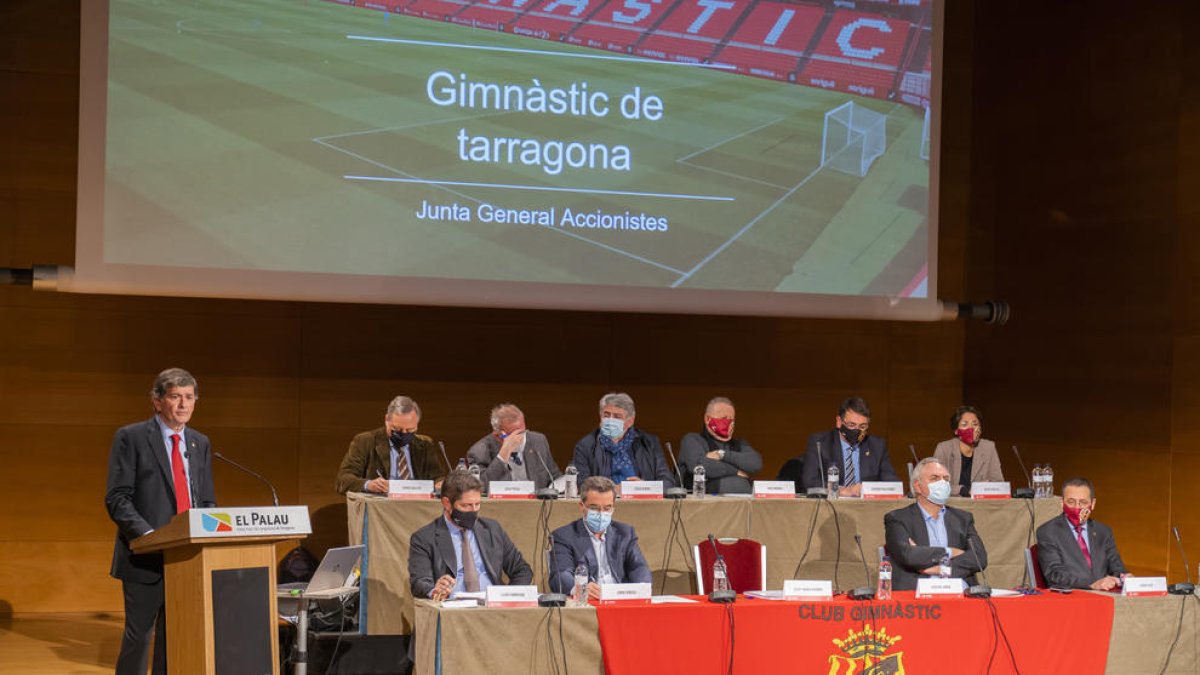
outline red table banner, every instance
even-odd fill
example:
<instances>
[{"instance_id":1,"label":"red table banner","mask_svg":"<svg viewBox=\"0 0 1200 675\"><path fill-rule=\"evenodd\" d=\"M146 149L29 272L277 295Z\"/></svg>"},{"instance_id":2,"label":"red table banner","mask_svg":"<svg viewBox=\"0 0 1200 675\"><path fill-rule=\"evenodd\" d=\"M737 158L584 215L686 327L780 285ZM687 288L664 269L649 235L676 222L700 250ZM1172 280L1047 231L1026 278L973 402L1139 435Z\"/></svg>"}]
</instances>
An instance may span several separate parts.
<instances>
[{"instance_id":1,"label":"red table banner","mask_svg":"<svg viewBox=\"0 0 1200 675\"><path fill-rule=\"evenodd\" d=\"M916 599L912 593L897 592L891 601L854 602L842 596L831 602L790 602L740 598L731 608L706 602L633 607L599 606L597 612L606 671L611 675L682 673L690 675L728 673L731 646L734 673L789 672L841 675L929 674L950 672L995 674L1069 672L1079 674L1104 672L1113 616L1113 601L1110 596L1081 592L1066 596L1050 594L985 600L965 598Z\"/></svg>"}]
</instances>

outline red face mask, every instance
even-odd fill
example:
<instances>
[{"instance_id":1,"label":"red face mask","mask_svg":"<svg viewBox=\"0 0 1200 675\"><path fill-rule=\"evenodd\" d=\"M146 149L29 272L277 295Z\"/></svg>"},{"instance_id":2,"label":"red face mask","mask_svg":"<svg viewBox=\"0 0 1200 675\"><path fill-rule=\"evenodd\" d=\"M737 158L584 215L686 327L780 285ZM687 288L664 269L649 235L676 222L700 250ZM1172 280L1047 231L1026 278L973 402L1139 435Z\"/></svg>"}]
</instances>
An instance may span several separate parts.
<instances>
[{"instance_id":1,"label":"red face mask","mask_svg":"<svg viewBox=\"0 0 1200 675\"><path fill-rule=\"evenodd\" d=\"M713 435L721 439L729 438L734 424L734 420L726 418L715 418L709 420L707 426Z\"/></svg>"},{"instance_id":2,"label":"red face mask","mask_svg":"<svg viewBox=\"0 0 1200 675\"><path fill-rule=\"evenodd\" d=\"M976 430L970 426L966 428L958 428L955 432L956 436L964 443L971 445L975 445L979 440L976 436Z\"/></svg>"},{"instance_id":3,"label":"red face mask","mask_svg":"<svg viewBox=\"0 0 1200 675\"><path fill-rule=\"evenodd\" d=\"M1082 526L1082 525L1090 514L1090 510L1084 515L1084 509L1079 507L1071 507L1064 504L1063 509L1063 513L1071 524L1073 526L1077 528Z\"/></svg>"}]
</instances>

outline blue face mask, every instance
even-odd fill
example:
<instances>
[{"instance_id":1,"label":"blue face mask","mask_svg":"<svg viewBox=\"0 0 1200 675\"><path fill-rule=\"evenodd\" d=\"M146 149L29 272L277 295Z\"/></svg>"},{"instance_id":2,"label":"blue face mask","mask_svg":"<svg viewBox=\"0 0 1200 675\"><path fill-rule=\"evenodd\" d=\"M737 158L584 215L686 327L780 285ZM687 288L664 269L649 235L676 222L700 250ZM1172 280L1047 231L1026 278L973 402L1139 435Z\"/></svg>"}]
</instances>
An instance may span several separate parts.
<instances>
[{"instance_id":1,"label":"blue face mask","mask_svg":"<svg viewBox=\"0 0 1200 675\"><path fill-rule=\"evenodd\" d=\"M939 505L944 505L947 501L951 492L951 486L949 482L943 480L933 482L928 484L929 493L928 498L932 503Z\"/></svg>"},{"instance_id":2,"label":"blue face mask","mask_svg":"<svg viewBox=\"0 0 1200 675\"><path fill-rule=\"evenodd\" d=\"M603 434L613 440L616 440L623 436L625 430L624 425L624 420L613 418L606 418L601 420L600 429Z\"/></svg>"},{"instance_id":3,"label":"blue face mask","mask_svg":"<svg viewBox=\"0 0 1200 675\"><path fill-rule=\"evenodd\" d=\"M585 521L588 528L591 532L598 534L607 530L612 520L612 512L605 512L592 510L588 510L586 516Z\"/></svg>"}]
</instances>

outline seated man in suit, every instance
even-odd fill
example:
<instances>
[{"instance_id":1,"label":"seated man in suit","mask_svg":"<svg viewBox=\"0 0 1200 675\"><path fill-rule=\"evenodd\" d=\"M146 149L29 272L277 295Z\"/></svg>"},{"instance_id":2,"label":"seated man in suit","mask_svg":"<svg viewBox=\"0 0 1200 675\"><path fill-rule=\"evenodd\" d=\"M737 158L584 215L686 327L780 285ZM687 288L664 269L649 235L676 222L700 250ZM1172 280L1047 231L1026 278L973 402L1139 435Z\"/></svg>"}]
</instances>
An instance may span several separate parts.
<instances>
[{"instance_id":1,"label":"seated man in suit","mask_svg":"<svg viewBox=\"0 0 1200 675\"><path fill-rule=\"evenodd\" d=\"M340 495L352 491L358 491L387 494L389 479L410 480L438 480L441 474L435 453L434 442L430 437L416 434L422 411L414 400L406 396L397 396L390 402L385 415L383 427L357 434L353 439L339 467L335 481L335 488Z\"/></svg>"},{"instance_id":2,"label":"seated man in suit","mask_svg":"<svg viewBox=\"0 0 1200 675\"><path fill-rule=\"evenodd\" d=\"M871 413L867 404L862 398L852 397L843 401L835 418L835 428L831 431L816 433L809 437L803 464L804 488L824 487L827 477L821 473L833 465L839 468L840 487L837 496L848 497L861 496L861 482L866 481L899 481L900 479L892 467L885 439L868 435Z\"/></svg>"},{"instance_id":3,"label":"seated man in suit","mask_svg":"<svg viewBox=\"0 0 1200 675\"><path fill-rule=\"evenodd\" d=\"M588 568L589 581L587 590L589 599L599 600L599 583L651 583L651 572L639 546L637 535L633 527L611 520L615 504L615 485L611 479L601 476L591 476L580 484L580 505L583 517L554 531L552 535L553 547L552 557L553 573L550 582L551 590L557 592L573 592L574 570L579 563L585 563Z\"/></svg>"},{"instance_id":4,"label":"seated man in suit","mask_svg":"<svg viewBox=\"0 0 1200 675\"><path fill-rule=\"evenodd\" d=\"M536 490L548 487L562 474L550 452L546 435L526 429L524 413L515 404L503 403L492 408L490 420L493 431L472 445L467 454L468 461L482 467L484 481L534 481Z\"/></svg>"},{"instance_id":5,"label":"seated man in suit","mask_svg":"<svg viewBox=\"0 0 1200 675\"><path fill-rule=\"evenodd\" d=\"M593 475L606 476L618 484L625 480L662 480L666 489L674 484L657 437L634 426L636 412L632 398L624 393L608 393L599 400L600 426L576 442L572 463L578 471L578 480L582 481Z\"/></svg>"},{"instance_id":6,"label":"seated man in suit","mask_svg":"<svg viewBox=\"0 0 1200 675\"><path fill-rule=\"evenodd\" d=\"M1064 482L1062 492L1063 514L1044 523L1037 530L1037 559L1044 578L1050 587L1089 589L1110 591L1116 589L1128 573L1117 550L1113 533L1109 527L1090 518L1096 504L1093 484L1086 478L1072 478Z\"/></svg>"},{"instance_id":7,"label":"seated man in suit","mask_svg":"<svg viewBox=\"0 0 1200 675\"><path fill-rule=\"evenodd\" d=\"M408 564L412 597L443 600L455 593L482 591L494 584L529 585L533 577L532 569L497 521L477 516L482 503L482 483L465 471L455 471L446 478L442 486L443 514L414 533L411 538Z\"/></svg>"},{"instance_id":8,"label":"seated man in suit","mask_svg":"<svg viewBox=\"0 0 1200 675\"><path fill-rule=\"evenodd\" d=\"M703 419L704 427L700 433L688 433L681 439L679 462L686 488L691 488L692 473L697 465L704 465L706 472L707 494L752 493L751 477L762 469L762 457L745 439L734 438L735 409L731 400L725 397L715 397L707 405Z\"/></svg>"},{"instance_id":9,"label":"seated man in suit","mask_svg":"<svg viewBox=\"0 0 1200 675\"><path fill-rule=\"evenodd\" d=\"M912 486L917 503L886 513L884 520L887 551L893 562L893 590L914 590L920 577L946 576L947 570L942 570L942 562L948 558L948 577L964 578L968 586L976 584L974 575L987 567L987 554L974 525L971 512L944 506L950 495L950 478L948 470L934 458L924 458L914 468Z\"/></svg>"}]
</instances>

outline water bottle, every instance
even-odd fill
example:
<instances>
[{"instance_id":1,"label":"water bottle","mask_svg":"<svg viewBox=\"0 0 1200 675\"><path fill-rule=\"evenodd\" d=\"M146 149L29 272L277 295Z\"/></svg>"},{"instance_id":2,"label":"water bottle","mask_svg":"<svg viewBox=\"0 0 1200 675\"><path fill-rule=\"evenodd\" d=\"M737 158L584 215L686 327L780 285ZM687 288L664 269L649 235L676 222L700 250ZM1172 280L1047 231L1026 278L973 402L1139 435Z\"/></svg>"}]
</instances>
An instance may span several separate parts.
<instances>
[{"instance_id":1,"label":"water bottle","mask_svg":"<svg viewBox=\"0 0 1200 675\"><path fill-rule=\"evenodd\" d=\"M712 591L730 590L727 574L726 564L723 557L718 556L713 565L712 575L713 583Z\"/></svg>"},{"instance_id":2,"label":"water bottle","mask_svg":"<svg viewBox=\"0 0 1200 675\"><path fill-rule=\"evenodd\" d=\"M455 471L467 471L467 461L465 457L461 457L458 461Z\"/></svg>"},{"instance_id":3,"label":"water bottle","mask_svg":"<svg viewBox=\"0 0 1200 675\"><path fill-rule=\"evenodd\" d=\"M1040 464L1035 464L1031 474L1032 486L1035 498L1039 498L1044 497L1043 480L1043 471Z\"/></svg>"},{"instance_id":4,"label":"water bottle","mask_svg":"<svg viewBox=\"0 0 1200 675\"><path fill-rule=\"evenodd\" d=\"M705 495L706 489L706 470L703 465L697 464L693 471L693 496L697 498L701 498Z\"/></svg>"},{"instance_id":5,"label":"water bottle","mask_svg":"<svg viewBox=\"0 0 1200 675\"><path fill-rule=\"evenodd\" d=\"M826 471L827 476L826 485L827 492L830 499L836 499L838 490L840 483L840 471L836 465L831 464Z\"/></svg>"},{"instance_id":6,"label":"water bottle","mask_svg":"<svg viewBox=\"0 0 1200 675\"><path fill-rule=\"evenodd\" d=\"M582 562L576 565L574 573L574 604L577 606L586 606L588 603L588 592L587 588L588 582L588 569L586 563Z\"/></svg>"},{"instance_id":7,"label":"water bottle","mask_svg":"<svg viewBox=\"0 0 1200 675\"><path fill-rule=\"evenodd\" d=\"M939 565L938 577L943 579L950 578L952 572L949 553L947 550L943 555Z\"/></svg>"},{"instance_id":8,"label":"water bottle","mask_svg":"<svg viewBox=\"0 0 1200 675\"><path fill-rule=\"evenodd\" d=\"M568 499L578 499L578 470L573 464L567 466L564 475L564 497Z\"/></svg>"},{"instance_id":9,"label":"water bottle","mask_svg":"<svg viewBox=\"0 0 1200 675\"><path fill-rule=\"evenodd\" d=\"M1045 497L1054 497L1054 473L1051 466L1048 462L1043 469L1043 479L1045 487Z\"/></svg>"},{"instance_id":10,"label":"water bottle","mask_svg":"<svg viewBox=\"0 0 1200 675\"><path fill-rule=\"evenodd\" d=\"M892 596L892 568L889 557L885 555L880 562L878 573L878 579L876 595L876 600L890 600Z\"/></svg>"}]
</instances>

